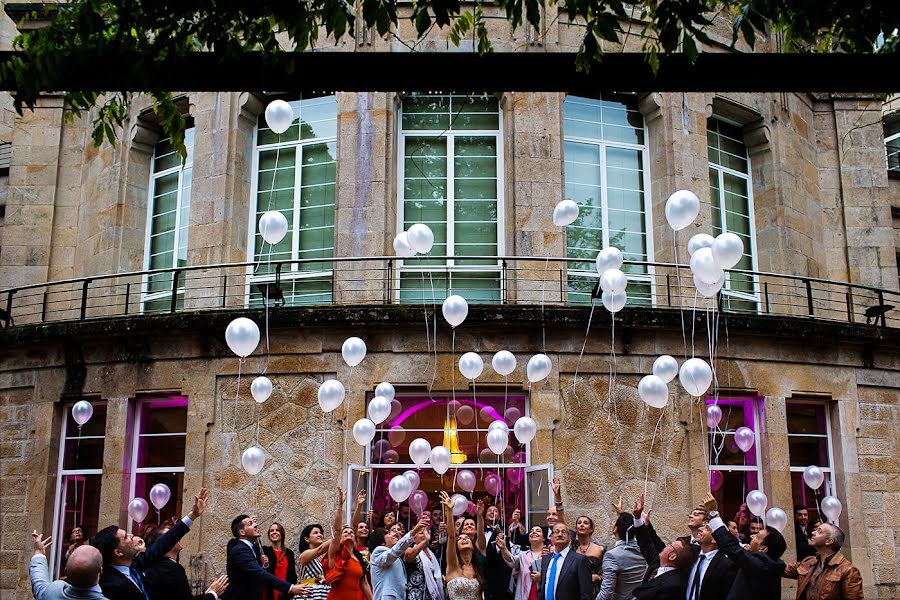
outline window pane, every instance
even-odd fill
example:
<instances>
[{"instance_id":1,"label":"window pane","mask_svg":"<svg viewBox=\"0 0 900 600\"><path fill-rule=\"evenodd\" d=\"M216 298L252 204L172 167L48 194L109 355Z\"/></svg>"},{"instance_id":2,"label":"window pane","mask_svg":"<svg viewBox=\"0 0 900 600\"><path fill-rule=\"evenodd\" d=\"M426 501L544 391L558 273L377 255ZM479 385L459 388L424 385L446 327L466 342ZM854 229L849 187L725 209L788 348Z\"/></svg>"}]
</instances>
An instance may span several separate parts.
<instances>
[{"instance_id":1,"label":"window pane","mask_svg":"<svg viewBox=\"0 0 900 600\"><path fill-rule=\"evenodd\" d=\"M148 400L142 400L141 411L140 434L160 434L183 433L187 430L187 399L182 397L174 399Z\"/></svg>"},{"instance_id":2,"label":"window pane","mask_svg":"<svg viewBox=\"0 0 900 600\"><path fill-rule=\"evenodd\" d=\"M168 486L171 492L170 501L158 512L152 504L143 525L171 522L172 518L180 518L184 515L182 503L184 473L138 473L135 477L135 485L132 497L141 497L149 500L149 492L154 485L162 483ZM140 533L142 524L134 523L131 531L136 534Z\"/></svg>"},{"instance_id":3,"label":"window pane","mask_svg":"<svg viewBox=\"0 0 900 600\"><path fill-rule=\"evenodd\" d=\"M403 99L401 125L403 130L452 130L497 130L499 126L499 106L496 96L434 96L414 94Z\"/></svg>"},{"instance_id":4,"label":"window pane","mask_svg":"<svg viewBox=\"0 0 900 600\"><path fill-rule=\"evenodd\" d=\"M99 530L99 516L100 494L102 475L63 475L61 481L61 488L60 505L58 509L60 517L60 530L54 541L57 551L56 555L59 559L60 569L59 573L64 574L66 561L65 553L68 548L71 531L76 526L81 527L85 538L88 539Z\"/></svg>"},{"instance_id":5,"label":"window pane","mask_svg":"<svg viewBox=\"0 0 900 600\"><path fill-rule=\"evenodd\" d=\"M750 491L761 488L757 471L733 471L712 469L710 472L712 492L717 501L722 520L739 522L738 516L742 505ZM749 532L744 530L743 535Z\"/></svg>"},{"instance_id":6,"label":"window pane","mask_svg":"<svg viewBox=\"0 0 900 600\"><path fill-rule=\"evenodd\" d=\"M546 515L550 505L550 478L548 469L539 469L527 473L528 515L528 520L529 526L539 525L544 526L547 524L546 519Z\"/></svg>"},{"instance_id":7,"label":"window pane","mask_svg":"<svg viewBox=\"0 0 900 600\"><path fill-rule=\"evenodd\" d=\"M823 498L827 495L833 495L835 491L831 473L825 472L825 480L823 484L818 490L814 490L805 484L802 472L791 472L792 496L793 504L805 506L808 512L810 525L821 519L825 519L824 514L820 514L820 505ZM811 532L813 528L808 526L807 532Z\"/></svg>"}]
</instances>

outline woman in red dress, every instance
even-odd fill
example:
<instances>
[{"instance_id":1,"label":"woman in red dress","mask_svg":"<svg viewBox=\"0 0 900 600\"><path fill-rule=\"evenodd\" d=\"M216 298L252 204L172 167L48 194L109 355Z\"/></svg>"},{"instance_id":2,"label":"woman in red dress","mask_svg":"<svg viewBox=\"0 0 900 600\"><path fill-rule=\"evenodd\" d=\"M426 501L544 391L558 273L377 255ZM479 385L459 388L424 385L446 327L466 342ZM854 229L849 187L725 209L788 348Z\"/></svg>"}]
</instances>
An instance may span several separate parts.
<instances>
[{"instance_id":1,"label":"woman in red dress","mask_svg":"<svg viewBox=\"0 0 900 600\"><path fill-rule=\"evenodd\" d=\"M280 523L275 522L268 528L268 536L271 546L263 546L263 552L267 559L266 569L277 577L292 584L297 583L297 574L294 554L291 549L287 548L285 542L285 530ZM263 600L285 600L280 592L264 586L263 595Z\"/></svg>"},{"instance_id":2,"label":"woman in red dress","mask_svg":"<svg viewBox=\"0 0 900 600\"><path fill-rule=\"evenodd\" d=\"M325 583L332 585L327 600L359 600L361 596L365 600L372 600L372 591L364 576L363 558L355 546L356 539L354 529L348 525L342 525L343 507L346 497L342 489L338 488L338 501L332 525L334 532L340 531L340 535L334 537L329 543L328 556L322 560L325 567Z\"/></svg>"}]
</instances>

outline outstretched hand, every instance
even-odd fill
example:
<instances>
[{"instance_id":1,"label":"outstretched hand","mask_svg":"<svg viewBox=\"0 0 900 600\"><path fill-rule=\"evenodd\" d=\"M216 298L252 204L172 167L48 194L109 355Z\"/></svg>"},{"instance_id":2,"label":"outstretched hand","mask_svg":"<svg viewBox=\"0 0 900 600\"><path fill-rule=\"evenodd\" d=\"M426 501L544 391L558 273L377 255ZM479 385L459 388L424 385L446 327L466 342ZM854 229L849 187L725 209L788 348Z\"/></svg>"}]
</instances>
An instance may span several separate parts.
<instances>
[{"instance_id":1,"label":"outstretched hand","mask_svg":"<svg viewBox=\"0 0 900 600\"><path fill-rule=\"evenodd\" d=\"M209 493L208 488L202 487L194 498L194 503L190 512L189 517L193 520L195 520L201 516L205 510L209 499Z\"/></svg>"},{"instance_id":2,"label":"outstretched hand","mask_svg":"<svg viewBox=\"0 0 900 600\"><path fill-rule=\"evenodd\" d=\"M46 549L50 546L52 537L51 535L46 538L42 538L42 534L34 530L32 534L34 554L35 556L39 555L44 556L46 555Z\"/></svg>"},{"instance_id":3,"label":"outstretched hand","mask_svg":"<svg viewBox=\"0 0 900 600\"><path fill-rule=\"evenodd\" d=\"M554 476L551 483L551 487L554 494L554 498L556 502L561 502L561 481L559 476Z\"/></svg>"},{"instance_id":4,"label":"outstretched hand","mask_svg":"<svg viewBox=\"0 0 900 600\"><path fill-rule=\"evenodd\" d=\"M717 502L715 498L712 493L708 493L698 506L699 509L705 510L707 514L718 510Z\"/></svg>"},{"instance_id":5,"label":"outstretched hand","mask_svg":"<svg viewBox=\"0 0 900 600\"><path fill-rule=\"evenodd\" d=\"M366 501L366 490L362 490L358 492L357 497L357 505L360 506L364 505Z\"/></svg>"},{"instance_id":6,"label":"outstretched hand","mask_svg":"<svg viewBox=\"0 0 900 600\"><path fill-rule=\"evenodd\" d=\"M440 499L442 504L452 513L453 506L453 502L448 493L442 490L440 493Z\"/></svg>"},{"instance_id":7,"label":"outstretched hand","mask_svg":"<svg viewBox=\"0 0 900 600\"><path fill-rule=\"evenodd\" d=\"M616 515L620 515L623 510L623 502L621 494L618 498L616 502L611 504L612 509L615 511Z\"/></svg>"},{"instance_id":8,"label":"outstretched hand","mask_svg":"<svg viewBox=\"0 0 900 600\"><path fill-rule=\"evenodd\" d=\"M228 586L228 579L227 575L222 575L215 580L209 587L205 593L213 593L217 596L221 596L222 594Z\"/></svg>"},{"instance_id":9,"label":"outstretched hand","mask_svg":"<svg viewBox=\"0 0 900 600\"><path fill-rule=\"evenodd\" d=\"M643 493L642 493L637 500L634 501L632 508L632 514L635 520L640 519L644 508L645 501L645 497Z\"/></svg>"}]
</instances>

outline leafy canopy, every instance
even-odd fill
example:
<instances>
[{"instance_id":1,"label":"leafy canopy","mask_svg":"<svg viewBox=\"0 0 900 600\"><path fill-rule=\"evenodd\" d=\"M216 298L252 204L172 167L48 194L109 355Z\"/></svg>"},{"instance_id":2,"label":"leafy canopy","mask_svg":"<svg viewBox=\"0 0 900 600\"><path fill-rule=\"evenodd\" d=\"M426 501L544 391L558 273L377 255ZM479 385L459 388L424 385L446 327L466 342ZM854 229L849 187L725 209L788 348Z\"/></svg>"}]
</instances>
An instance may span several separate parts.
<instances>
[{"instance_id":1,"label":"leafy canopy","mask_svg":"<svg viewBox=\"0 0 900 600\"><path fill-rule=\"evenodd\" d=\"M399 10L409 13L419 41L434 27L448 28L448 37L456 46L470 35L479 54L493 51L484 16L485 0L478 0L463 7L460 0L416 0L398 5L401 0L358 0L354 5L345 0L277 0L249 2L242 0L73 0L64 4L47 5L51 15L49 26L25 32L14 41L19 52L0 64L0 79L15 83L15 109L32 108L41 91L52 90L56 76L63 70L66 51L132 52L158 61L210 50L229 58L248 51L281 52L285 49L303 51L317 47L323 30L329 43L355 34L357 18L383 38L396 37ZM584 25L584 35L576 60L579 69L589 69L593 62L602 60L604 42L621 43L621 21L638 18L646 59L657 70L659 53L684 52L691 61L697 57L699 43L710 43L706 32L715 19L730 19L733 33L732 46L743 40L752 50L759 32L777 30L783 35L785 51L844 52L896 52L900 46L896 29L900 21L900 3L895 0L638 0L550 0L572 22ZM95 108L93 142L115 141L116 130L126 119L128 94L99 90L67 92L68 117ZM185 123L170 90L150 93L164 132L182 152ZM515 29L527 25L541 31L542 0L493 0Z\"/></svg>"}]
</instances>

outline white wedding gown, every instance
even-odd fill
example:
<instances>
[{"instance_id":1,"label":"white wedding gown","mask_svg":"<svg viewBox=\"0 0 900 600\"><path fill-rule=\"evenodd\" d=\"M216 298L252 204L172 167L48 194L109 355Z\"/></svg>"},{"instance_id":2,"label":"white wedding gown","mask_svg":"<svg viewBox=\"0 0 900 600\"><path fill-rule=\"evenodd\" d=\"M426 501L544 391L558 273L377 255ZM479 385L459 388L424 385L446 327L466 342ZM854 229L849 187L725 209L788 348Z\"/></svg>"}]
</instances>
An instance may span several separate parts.
<instances>
[{"instance_id":1,"label":"white wedding gown","mask_svg":"<svg viewBox=\"0 0 900 600\"><path fill-rule=\"evenodd\" d=\"M469 579L462 577L457 577L447 583L448 600L481 600L482 598L480 583L475 579Z\"/></svg>"}]
</instances>

